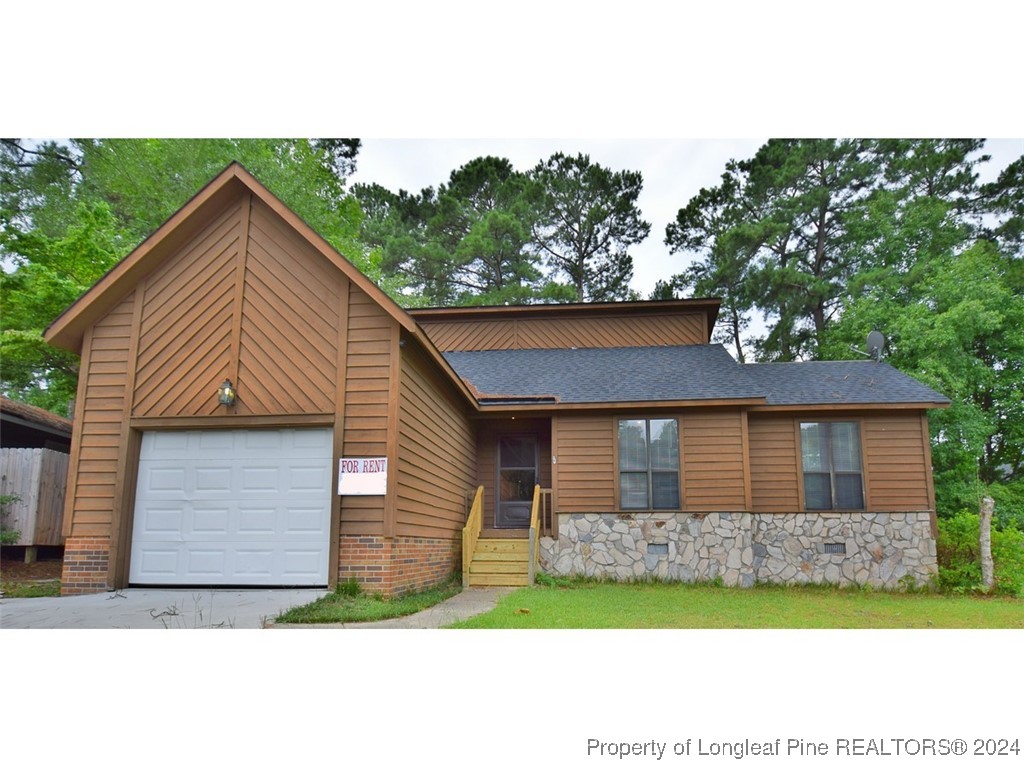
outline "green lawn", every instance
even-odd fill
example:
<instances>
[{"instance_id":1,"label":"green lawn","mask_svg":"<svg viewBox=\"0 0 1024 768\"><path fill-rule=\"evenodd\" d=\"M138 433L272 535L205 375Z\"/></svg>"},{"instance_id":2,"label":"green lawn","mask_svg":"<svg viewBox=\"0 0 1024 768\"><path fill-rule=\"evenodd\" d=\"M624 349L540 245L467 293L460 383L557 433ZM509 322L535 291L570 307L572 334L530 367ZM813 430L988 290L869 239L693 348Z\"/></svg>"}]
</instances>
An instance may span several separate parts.
<instances>
[{"instance_id":1,"label":"green lawn","mask_svg":"<svg viewBox=\"0 0 1024 768\"><path fill-rule=\"evenodd\" d=\"M0 582L0 593L5 598L24 598L47 597L60 597L61 584L60 580L28 581L6 581Z\"/></svg>"},{"instance_id":2,"label":"green lawn","mask_svg":"<svg viewBox=\"0 0 1024 768\"><path fill-rule=\"evenodd\" d=\"M310 604L295 607L276 618L276 623L346 623L379 621L417 613L461 592L461 573L460 579L432 589L410 595L388 599L372 594L368 594L340 585L339 589Z\"/></svg>"},{"instance_id":3,"label":"green lawn","mask_svg":"<svg viewBox=\"0 0 1024 768\"><path fill-rule=\"evenodd\" d=\"M560 586L524 588L506 596L493 611L453 625L459 628L509 629L573 628L778 629L811 628L1011 628L1024 629L1024 600L915 593L911 594L829 588L760 586L752 589L724 588L718 586L656 583L620 584L583 582Z\"/></svg>"}]
</instances>

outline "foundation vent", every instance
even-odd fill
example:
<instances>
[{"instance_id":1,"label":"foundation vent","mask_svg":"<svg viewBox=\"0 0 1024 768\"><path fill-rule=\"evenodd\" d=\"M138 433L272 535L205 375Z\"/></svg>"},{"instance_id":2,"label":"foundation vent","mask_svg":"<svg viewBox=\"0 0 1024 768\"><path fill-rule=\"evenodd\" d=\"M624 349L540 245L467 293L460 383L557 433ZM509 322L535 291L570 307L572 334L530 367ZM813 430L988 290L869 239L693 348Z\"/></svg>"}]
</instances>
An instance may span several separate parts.
<instances>
[{"instance_id":1,"label":"foundation vent","mask_svg":"<svg viewBox=\"0 0 1024 768\"><path fill-rule=\"evenodd\" d=\"M846 555L846 544L843 542L825 542L823 546L824 548L824 554L837 554Z\"/></svg>"},{"instance_id":2,"label":"foundation vent","mask_svg":"<svg viewBox=\"0 0 1024 768\"><path fill-rule=\"evenodd\" d=\"M668 555L668 543L649 543L647 547L647 554L656 555Z\"/></svg>"}]
</instances>

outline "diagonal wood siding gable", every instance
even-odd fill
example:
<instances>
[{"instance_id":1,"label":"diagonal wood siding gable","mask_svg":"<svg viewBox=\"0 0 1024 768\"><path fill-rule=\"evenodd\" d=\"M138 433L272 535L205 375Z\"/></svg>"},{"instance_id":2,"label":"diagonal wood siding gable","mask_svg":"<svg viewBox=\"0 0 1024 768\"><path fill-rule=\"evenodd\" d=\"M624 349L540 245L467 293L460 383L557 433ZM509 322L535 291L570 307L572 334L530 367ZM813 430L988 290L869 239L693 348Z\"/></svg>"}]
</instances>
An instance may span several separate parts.
<instances>
[{"instance_id":1,"label":"diagonal wood siding gable","mask_svg":"<svg viewBox=\"0 0 1024 768\"><path fill-rule=\"evenodd\" d=\"M238 257L241 222L241 205L234 205L220 215L146 280L140 289L143 300L141 311L133 412L135 416L209 415L217 410L215 388L230 372L231 343L230 334L233 306L233 288Z\"/></svg>"},{"instance_id":2,"label":"diagonal wood siding gable","mask_svg":"<svg viewBox=\"0 0 1024 768\"><path fill-rule=\"evenodd\" d=\"M245 263L237 381L239 396L238 412L252 414L333 413L337 364L338 294L346 280L260 201L253 201L248 233L248 256Z\"/></svg>"},{"instance_id":3,"label":"diagonal wood siding gable","mask_svg":"<svg viewBox=\"0 0 1024 768\"><path fill-rule=\"evenodd\" d=\"M524 349L604 348L617 347L703 344L706 340L703 315L700 311L655 317L565 317L554 319L509 319L472 321L439 321L426 318L419 320L427 334L441 352L460 351Z\"/></svg>"}]
</instances>

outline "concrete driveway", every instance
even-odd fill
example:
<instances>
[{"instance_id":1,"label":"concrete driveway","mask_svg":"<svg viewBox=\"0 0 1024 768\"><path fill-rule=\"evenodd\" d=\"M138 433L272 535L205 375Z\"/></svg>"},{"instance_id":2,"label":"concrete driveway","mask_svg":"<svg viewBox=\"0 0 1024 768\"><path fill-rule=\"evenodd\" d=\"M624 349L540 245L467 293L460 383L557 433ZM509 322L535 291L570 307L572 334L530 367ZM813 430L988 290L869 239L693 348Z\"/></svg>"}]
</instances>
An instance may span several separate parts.
<instances>
[{"instance_id":1,"label":"concrete driveway","mask_svg":"<svg viewBox=\"0 0 1024 768\"><path fill-rule=\"evenodd\" d=\"M129 589L121 591L79 596L40 598L0 599L0 628L59 628L82 629L137 628L157 629L172 628L225 628L248 629L265 627L282 612L294 606L312 602L327 593L324 589L259 590Z\"/></svg>"}]
</instances>

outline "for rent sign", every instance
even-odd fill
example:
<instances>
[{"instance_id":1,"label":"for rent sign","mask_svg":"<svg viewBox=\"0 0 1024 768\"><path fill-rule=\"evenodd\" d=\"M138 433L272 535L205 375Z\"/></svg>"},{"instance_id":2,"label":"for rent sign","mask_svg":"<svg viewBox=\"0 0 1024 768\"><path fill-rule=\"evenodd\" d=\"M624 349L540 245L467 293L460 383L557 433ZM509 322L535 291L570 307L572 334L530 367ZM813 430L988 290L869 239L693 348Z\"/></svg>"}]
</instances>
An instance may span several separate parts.
<instances>
[{"instance_id":1,"label":"for rent sign","mask_svg":"<svg viewBox=\"0 0 1024 768\"><path fill-rule=\"evenodd\" d=\"M387 458L340 458L339 463L339 472L338 491L339 495L385 495L387 484Z\"/></svg>"}]
</instances>

